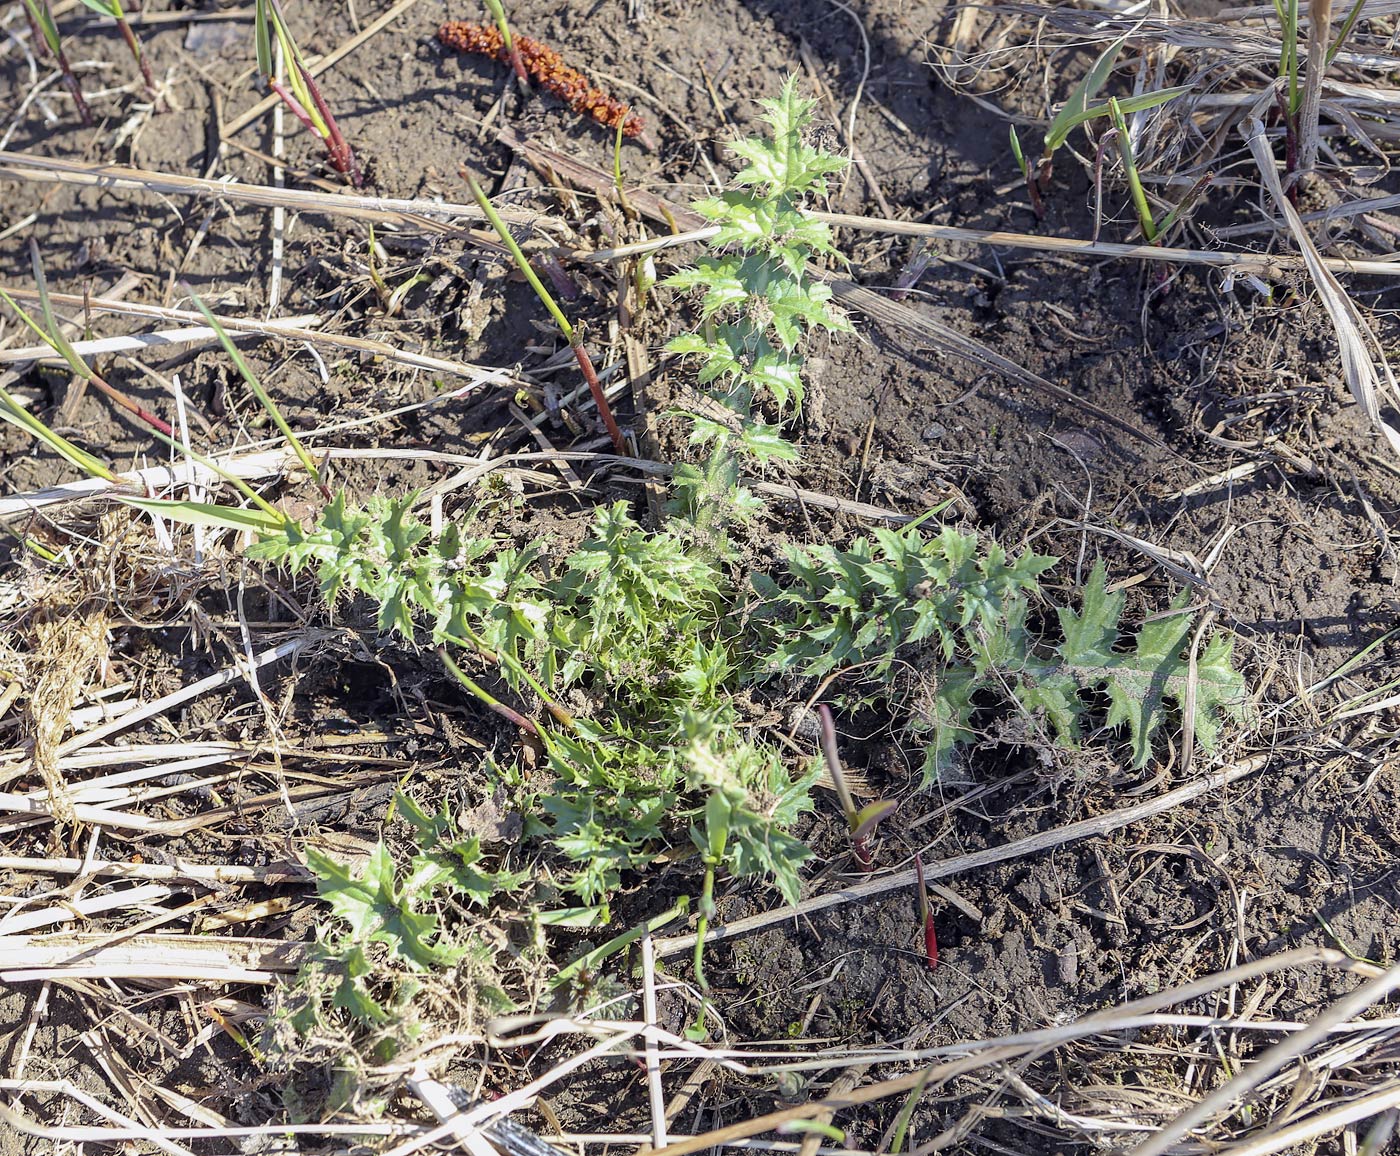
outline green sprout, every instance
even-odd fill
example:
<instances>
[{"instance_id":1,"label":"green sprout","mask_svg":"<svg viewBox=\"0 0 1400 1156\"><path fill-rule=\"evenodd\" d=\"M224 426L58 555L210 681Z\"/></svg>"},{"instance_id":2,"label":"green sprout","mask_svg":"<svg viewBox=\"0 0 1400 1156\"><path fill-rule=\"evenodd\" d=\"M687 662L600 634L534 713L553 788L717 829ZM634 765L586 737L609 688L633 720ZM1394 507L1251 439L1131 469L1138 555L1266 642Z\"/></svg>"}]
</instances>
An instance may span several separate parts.
<instances>
[{"instance_id":1,"label":"green sprout","mask_svg":"<svg viewBox=\"0 0 1400 1156\"><path fill-rule=\"evenodd\" d=\"M88 8L114 20L120 32L140 70L147 92L154 97L157 90L148 61L135 35L128 22L120 0L81 0Z\"/></svg>"},{"instance_id":2,"label":"green sprout","mask_svg":"<svg viewBox=\"0 0 1400 1156\"><path fill-rule=\"evenodd\" d=\"M530 90L529 77L519 50L512 35L508 20L501 0L483 0L500 33L518 82L523 90L528 93Z\"/></svg>"},{"instance_id":3,"label":"green sprout","mask_svg":"<svg viewBox=\"0 0 1400 1156\"><path fill-rule=\"evenodd\" d=\"M619 454L626 453L626 446L583 340L581 331L573 326L539 278L523 252L479 185L470 174L465 174L473 196L492 225L520 271L551 315L572 350L614 447Z\"/></svg>"},{"instance_id":4,"label":"green sprout","mask_svg":"<svg viewBox=\"0 0 1400 1156\"><path fill-rule=\"evenodd\" d=\"M23 0L23 6L37 45L42 44L46 46L58 65L65 85L74 101L84 126L92 126L94 122L91 112L74 73L62 48L61 37L51 11L49 0Z\"/></svg>"},{"instance_id":5,"label":"green sprout","mask_svg":"<svg viewBox=\"0 0 1400 1156\"><path fill-rule=\"evenodd\" d=\"M258 67L265 82L307 128L321 139L334 168L349 179L353 186L359 187L363 182L356 158L334 117L306 63L281 11L279 0L256 0L255 17L255 39ZM273 45L274 35L289 73L285 81L277 75Z\"/></svg>"}]
</instances>

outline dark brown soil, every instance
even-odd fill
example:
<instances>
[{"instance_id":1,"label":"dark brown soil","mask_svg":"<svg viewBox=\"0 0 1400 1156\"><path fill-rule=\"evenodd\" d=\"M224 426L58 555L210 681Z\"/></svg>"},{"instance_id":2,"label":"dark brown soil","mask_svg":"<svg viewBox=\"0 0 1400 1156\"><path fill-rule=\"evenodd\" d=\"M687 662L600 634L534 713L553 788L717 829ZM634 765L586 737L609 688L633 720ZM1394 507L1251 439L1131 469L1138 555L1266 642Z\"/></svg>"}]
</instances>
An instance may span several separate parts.
<instances>
[{"instance_id":1,"label":"dark brown soil","mask_svg":"<svg viewBox=\"0 0 1400 1156\"><path fill-rule=\"evenodd\" d=\"M1300 704L1293 701L1395 625L1395 565L1385 535L1400 509L1400 468L1350 405L1327 316L1301 283L1297 304L1279 308L1190 270L1148 301L1153 269L948 244L909 304L1160 440L1165 450L860 317L854 334L812 351L827 361L796 480L814 491L916 513L952 497L954 512L1009 544L1029 541L1066 559L1050 580L1066 589L1101 556L1145 615L1168 602L1175 585L1147 556L1086 526L1107 527L1211 563L1209 601L1258 690L1266 731L1227 743L1230 757L1271 750L1268 766L1228 791L1111 836L949 881L967 907L938 906L941 967L930 973L922 958L911 895L899 894L715 946L708 971L730 1038L945 1044L1056 1023L1299 943L1327 943L1389 965L1395 960L1398 819L1395 708L1338 722L1338 704L1393 672L1398 643L1388 638L1351 674ZM756 127L756 104L807 58L844 118L865 69L861 38L845 6L801 0L651 1L637 24L621 0L515 4L512 21L636 101L653 146L623 149L628 182L679 203L728 170L721 142ZM326 93L368 171L367 194L467 200L459 165L491 184L521 179L513 204L561 215L601 246L589 198L567 206L480 124L503 99L494 121L609 170L611 137L547 99L522 102L497 64L442 51L431 34L464 6L423 0L325 77ZM856 7L871 49L855 133L867 169L898 217L978 228L1089 236L1086 177L1062 164L1042 223L1023 201L1000 118L938 82L925 48L946 26L945 4L870 0ZM184 282L231 314L265 315L272 217L258 209L0 179L0 285L31 285L26 238L37 239L54 289L101 295L127 271L143 278L131 300L183 305ZM483 365L539 365L557 346L529 289L466 241L383 235L391 284L425 271L397 318L384 318L368 278L364 226L310 212L290 220L281 315L321 313L330 329ZM389 731L392 744L351 749L399 759L384 783L415 767L472 801L471 764L510 737L418 655L375 638L362 607L339 613L363 633L263 676L288 733L303 745L340 732ZM998 743L972 753L963 781L920 795L892 750L852 751L878 789L903 799L880 852L884 864L947 858L1112 809L1183 776L1172 750L1140 777L1101 753L1049 766ZM136 101L130 90L94 98L99 128L81 129L63 96L16 110L31 81L20 52L0 43L0 118L13 150L203 176L213 159L213 126L252 105L250 27L241 21L230 47L194 50L184 23L142 31L157 72L174 78L171 108L118 140ZM427 400L454 384L401 368L332 356L326 381L306 350L253 342L246 351L300 429ZM190 613L145 605L113 620L113 678L136 678L147 698L225 666L241 647L232 592ZM338 436L334 444L476 453L488 434L528 449L503 392L451 401ZM152 1058L138 1041L117 1041L149 1077L250 1121L277 1096L223 1036L198 1070ZM181 379L217 447L268 436L225 359L209 351L147 362ZM646 1129L642 1076L628 1068L567 1099L566 1124L583 1132ZM218 838L117 839L150 856L276 858L286 811L275 809ZM64 432L119 467L166 454L138 426L89 393ZM639 493L615 477L588 494L530 495L509 513L522 540L565 542L597 500ZM75 12L65 18L89 90L126 84L132 73L119 38ZM175 725L183 739L266 733L246 688L199 701ZM0 429L0 488L13 495L72 475L8 425ZM379 9L304 3L290 10L309 54L333 50ZM340 479L358 495L424 486L455 468L397 459L347 464ZM907 242L842 233L838 241L861 285L890 286L912 253ZM69 1034L47 1025L33 1044L48 1073L111 1091ZM772 1108L771 1087L715 1085L692 1129ZM848 864L829 798L804 834L828 860L812 890L839 887ZM1307 1019L1338 990L1330 976L1307 974L1274 998L1275 1016ZM386 800L372 793L313 822L373 840ZM595 352L607 343L610 285L575 268ZM843 1118L850 1147L872 1147L898 1110L898 1102ZM855 170L832 197L831 210L881 215L875 192ZM13 387L47 416L64 400L63 380L33 371ZM721 921L777 906L773 892L745 884L722 895ZM164 414L169 396L120 359L112 383ZM324 167L309 137L287 121L293 185ZM267 184L264 161L231 147L211 173ZM820 539L849 539L863 524L811 509ZM22 1023L37 993L29 984L0 1004L0 1021ZM1361 306L1386 306L1385 286L1359 279L1349 285ZM797 510L775 510L772 534L806 538ZM44 836L0 830L12 854L37 854ZM286 605L260 597L245 613L290 625ZM662 909L666 896L636 896L616 923ZM948 1121L933 1109L914 1118L915 1137L933 1135ZM327 762L316 769L364 790L363 772ZM266 118L235 139L251 149L269 149ZM309 908L255 934L301 934ZM644 321L653 352L670 334L670 316ZM961 794L1014 776L1007 786L964 806ZM140 328L135 320L101 317L98 333ZM200 800L175 797L167 814L196 814ZM1218 476L1258 459L1258 470L1231 482ZM1246 448L1269 435L1289 454ZM1220 428L1241 444L1233 450L1206 436ZM221 1080L246 1090L218 1102ZM1104 235L1126 237L1125 213ZM8 318L4 338L28 343Z\"/></svg>"}]
</instances>

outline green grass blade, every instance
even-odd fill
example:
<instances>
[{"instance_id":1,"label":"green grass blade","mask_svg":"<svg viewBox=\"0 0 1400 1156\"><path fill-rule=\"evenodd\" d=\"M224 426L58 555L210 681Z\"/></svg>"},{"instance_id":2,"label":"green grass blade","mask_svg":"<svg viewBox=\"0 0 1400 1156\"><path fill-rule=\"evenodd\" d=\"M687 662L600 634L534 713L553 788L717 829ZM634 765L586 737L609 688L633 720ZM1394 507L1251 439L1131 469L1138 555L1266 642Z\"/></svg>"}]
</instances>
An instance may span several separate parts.
<instances>
[{"instance_id":1,"label":"green grass blade","mask_svg":"<svg viewBox=\"0 0 1400 1156\"><path fill-rule=\"evenodd\" d=\"M1118 134L1118 143L1131 196L1145 238L1150 244L1156 240L1157 232L1153 215L1140 179L1127 126L1120 104L1113 97L1108 102L1112 121Z\"/></svg>"},{"instance_id":2,"label":"green grass blade","mask_svg":"<svg viewBox=\"0 0 1400 1156\"><path fill-rule=\"evenodd\" d=\"M39 28L52 54L57 58L61 51L61 37L46 0L24 0L25 5L35 23Z\"/></svg>"},{"instance_id":3,"label":"green grass blade","mask_svg":"<svg viewBox=\"0 0 1400 1156\"><path fill-rule=\"evenodd\" d=\"M285 517L275 517L260 509L246 509L187 500L129 497L119 497L119 501L127 505L159 514L171 520L188 524L274 535L286 527Z\"/></svg>"},{"instance_id":4,"label":"green grass blade","mask_svg":"<svg viewBox=\"0 0 1400 1156\"><path fill-rule=\"evenodd\" d=\"M292 448L303 467L324 491L325 485L319 467L292 430L276 404L265 390L257 376L248 365L222 325L218 317L209 310L200 297L191 292L193 302L214 330L220 342L233 361L239 372Z\"/></svg>"},{"instance_id":5,"label":"green grass blade","mask_svg":"<svg viewBox=\"0 0 1400 1156\"><path fill-rule=\"evenodd\" d=\"M56 433L37 417L21 406L9 392L0 387L0 419L10 422L53 450L70 463L90 476L112 483L118 482L118 476L96 457Z\"/></svg>"},{"instance_id":6,"label":"green grass blade","mask_svg":"<svg viewBox=\"0 0 1400 1156\"><path fill-rule=\"evenodd\" d=\"M118 0L79 0L88 8L110 18L119 20L124 18L124 13Z\"/></svg>"},{"instance_id":7,"label":"green grass blade","mask_svg":"<svg viewBox=\"0 0 1400 1156\"><path fill-rule=\"evenodd\" d=\"M1117 99L1118 110L1126 115L1154 108L1190 91L1192 86L1184 85ZM1052 147L1051 135L1047 133L1047 153L1061 146L1073 128L1092 119L1110 115L1109 103L1103 103L1080 110L1066 122L1062 135L1057 136Z\"/></svg>"},{"instance_id":8,"label":"green grass blade","mask_svg":"<svg viewBox=\"0 0 1400 1156\"><path fill-rule=\"evenodd\" d=\"M552 296L539 279L516 241L474 178L467 176L470 190L502 241L511 254L517 266L549 312L571 346L575 344L574 329Z\"/></svg>"},{"instance_id":9,"label":"green grass blade","mask_svg":"<svg viewBox=\"0 0 1400 1156\"><path fill-rule=\"evenodd\" d=\"M503 43L507 51L511 51L513 47L513 40L504 8L499 0L484 0L486 7L492 16L502 37Z\"/></svg>"},{"instance_id":10,"label":"green grass blade","mask_svg":"<svg viewBox=\"0 0 1400 1156\"><path fill-rule=\"evenodd\" d=\"M1105 83L1126 41L1125 37L1117 40L1108 46L1078 85L1052 121L1045 135L1046 153L1051 154L1062 145L1075 125L1083 121L1076 119L1089 107L1089 103Z\"/></svg>"},{"instance_id":11,"label":"green grass blade","mask_svg":"<svg viewBox=\"0 0 1400 1156\"><path fill-rule=\"evenodd\" d=\"M255 13L255 44L257 63L260 74L265 78L272 77L274 67L267 13L267 0L256 0Z\"/></svg>"},{"instance_id":12,"label":"green grass blade","mask_svg":"<svg viewBox=\"0 0 1400 1156\"><path fill-rule=\"evenodd\" d=\"M1012 154L1023 177L1028 177L1029 171L1022 147L1014 124L1009 126L1009 138Z\"/></svg>"},{"instance_id":13,"label":"green grass blade","mask_svg":"<svg viewBox=\"0 0 1400 1156\"><path fill-rule=\"evenodd\" d=\"M43 268L38 243L31 237L30 242L31 262L45 326L48 332L48 342L65 359L76 374L86 379L91 379L93 371L64 335L54 313Z\"/></svg>"},{"instance_id":14,"label":"green grass blade","mask_svg":"<svg viewBox=\"0 0 1400 1156\"><path fill-rule=\"evenodd\" d=\"M1367 0L1355 0L1353 5L1341 28L1335 38L1326 55L1326 64L1330 66L1350 34L1360 15Z\"/></svg>"}]
</instances>

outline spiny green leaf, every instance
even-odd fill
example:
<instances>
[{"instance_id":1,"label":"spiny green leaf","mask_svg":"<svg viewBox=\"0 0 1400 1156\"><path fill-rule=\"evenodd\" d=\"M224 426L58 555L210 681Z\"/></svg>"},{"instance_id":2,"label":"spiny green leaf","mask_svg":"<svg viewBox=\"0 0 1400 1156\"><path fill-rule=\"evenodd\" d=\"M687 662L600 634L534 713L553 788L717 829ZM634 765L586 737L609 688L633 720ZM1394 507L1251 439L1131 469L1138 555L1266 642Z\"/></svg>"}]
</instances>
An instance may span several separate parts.
<instances>
[{"instance_id":1,"label":"spiny green leaf","mask_svg":"<svg viewBox=\"0 0 1400 1156\"><path fill-rule=\"evenodd\" d=\"M461 950L445 944L431 942L437 932L437 917L410 910L406 899L396 887L394 867L387 847L381 841L370 855L361 878L356 878L344 864L311 848L306 851L308 865L316 876L318 892L330 905L335 914L349 924L356 939L383 942L412 966L424 969L449 965L461 956Z\"/></svg>"}]
</instances>

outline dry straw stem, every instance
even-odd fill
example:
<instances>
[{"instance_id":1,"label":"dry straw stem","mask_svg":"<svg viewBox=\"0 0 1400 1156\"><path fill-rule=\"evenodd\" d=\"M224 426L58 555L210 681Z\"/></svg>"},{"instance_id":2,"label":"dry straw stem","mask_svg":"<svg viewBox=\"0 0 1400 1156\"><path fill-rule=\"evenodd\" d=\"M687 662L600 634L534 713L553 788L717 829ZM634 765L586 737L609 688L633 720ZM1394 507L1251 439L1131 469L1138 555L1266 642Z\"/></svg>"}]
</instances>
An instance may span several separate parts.
<instances>
[{"instance_id":1,"label":"dry straw stem","mask_svg":"<svg viewBox=\"0 0 1400 1156\"><path fill-rule=\"evenodd\" d=\"M129 335L68 342L73 351L80 357L99 356L110 354L139 352L179 345L213 342L217 340L216 330L206 326L189 326L176 329ZM35 345L0 350L0 364L27 363L37 361L52 361L56 364L59 360L48 345ZM270 321L268 324L299 329L319 324L319 318L310 314Z\"/></svg>"},{"instance_id":2,"label":"dry straw stem","mask_svg":"<svg viewBox=\"0 0 1400 1156\"><path fill-rule=\"evenodd\" d=\"M308 945L268 939L221 937L206 935L136 935L118 931L109 935L92 933L0 937L0 982L16 983L77 977L96 978L147 978L270 985L280 975L296 971L307 955Z\"/></svg>"},{"instance_id":3,"label":"dry straw stem","mask_svg":"<svg viewBox=\"0 0 1400 1156\"><path fill-rule=\"evenodd\" d=\"M241 183L230 179L217 181L106 164L82 162L0 150L0 177L39 183L60 183L100 189L105 192L144 192L165 196L181 196L351 218L381 224L396 224L413 230L439 233L460 231L447 222L462 220L481 222L487 219L477 205L320 192ZM563 231L567 227L557 219L523 210L505 209L499 213L508 224L544 231Z\"/></svg>"},{"instance_id":4,"label":"dry straw stem","mask_svg":"<svg viewBox=\"0 0 1400 1156\"><path fill-rule=\"evenodd\" d=\"M812 211L806 215L832 225L868 232L1044 252L1057 255L1128 259L1209 267L1236 274L1252 273L1275 276L1286 271L1303 271L1309 267L1303 258L1285 254L1257 254L1239 250L1199 250L1051 237L1010 232L980 230L852 215ZM717 233L717 227L706 227L604 250L569 252L571 258L591 262L607 262L706 240ZM1400 262L1321 257L1324 267L1336 272L1389 277L1400 277ZM1388 203L1372 205L1371 209L1389 207ZM1341 210L1332 210L1331 215L1344 215Z\"/></svg>"},{"instance_id":5,"label":"dry straw stem","mask_svg":"<svg viewBox=\"0 0 1400 1156\"><path fill-rule=\"evenodd\" d=\"M1319 127L1322 81L1326 66L1326 56L1330 41L1332 13L1332 0L1311 0L1308 42L1307 70L1304 79L1303 97L1298 119L1298 173L1309 173L1316 167L1320 140Z\"/></svg>"},{"instance_id":6,"label":"dry straw stem","mask_svg":"<svg viewBox=\"0 0 1400 1156\"><path fill-rule=\"evenodd\" d=\"M282 323L215 315L218 322L232 336L253 335L286 339L353 352L432 372L467 378L478 386L490 384L523 388L526 383L514 377L503 376L504 371L410 352L379 341L292 327ZM49 297L53 304L104 313L151 318L168 321L198 323L204 321L203 315L196 311L65 294L51 293ZM39 294L34 290L15 288L5 290L18 300L37 301Z\"/></svg>"},{"instance_id":7,"label":"dry straw stem","mask_svg":"<svg viewBox=\"0 0 1400 1156\"><path fill-rule=\"evenodd\" d=\"M80 875L93 878L113 878L155 881L186 881L220 887L308 882L314 877L306 868L291 862L265 867L219 864L181 863L178 858L174 865L81 859L76 857L48 857L0 856L0 871L20 872L50 875Z\"/></svg>"},{"instance_id":8,"label":"dry straw stem","mask_svg":"<svg viewBox=\"0 0 1400 1156\"><path fill-rule=\"evenodd\" d=\"M1261 176L1298 247L1337 335L1344 376L1355 400L1373 426L1383 434L1394 450L1400 453L1400 433L1382 418L1380 408L1383 383L1387 405L1400 405L1400 387L1393 376L1380 341L1367 320L1355 306L1319 254L1296 211L1284 193L1273 153L1266 139L1262 122L1252 117L1245 125L1245 136Z\"/></svg>"},{"instance_id":9,"label":"dry straw stem","mask_svg":"<svg viewBox=\"0 0 1400 1156\"><path fill-rule=\"evenodd\" d=\"M420 1124L368 1121L351 1123L321 1122L297 1124L283 1123L255 1126L222 1126L199 1128L155 1128L122 1115L68 1081L0 1079L0 1091L15 1097L26 1093L64 1097L84 1106L99 1116L116 1123L119 1127L103 1127L86 1125L43 1125L0 1101L0 1119L20 1134L67 1144L107 1145L133 1141L162 1144L165 1151L172 1151L174 1139L226 1140L244 1138L261 1139L270 1143L218 1147L215 1151L276 1151L283 1137L290 1135L365 1137L370 1136L394 1136L422 1131Z\"/></svg>"},{"instance_id":10,"label":"dry straw stem","mask_svg":"<svg viewBox=\"0 0 1400 1156\"><path fill-rule=\"evenodd\" d=\"M1058 1044L1142 1028L1141 1017L1150 1017L1160 1009L1208 995L1216 991L1286 969L1317 964L1366 973L1369 969L1352 961L1340 951L1321 948L1302 948L1260 960L1252 961L1165 992L1154 994L1059 1027L997 1040L972 1041L939 1051L943 1055L956 1052L958 1057L842 1095L824 1098L684 1139L677 1139L664 1150L670 1156L682 1156L770 1131L797 1119L808 1119L923 1088L936 1089L954 1077L1014 1059L1037 1055ZM863 1061L880 1062L866 1053Z\"/></svg>"},{"instance_id":11,"label":"dry straw stem","mask_svg":"<svg viewBox=\"0 0 1400 1156\"><path fill-rule=\"evenodd\" d=\"M119 475L115 484L98 478L85 478L52 486L39 491L0 497L0 519L12 519L36 512L48 506L79 501L96 497L115 497L127 493L138 496L147 496L189 486L207 487L220 485L222 475L196 462L184 461L174 465L149 467ZM257 453L213 458L220 469L246 480L278 475L293 467L295 458L284 448Z\"/></svg>"},{"instance_id":12,"label":"dry straw stem","mask_svg":"<svg viewBox=\"0 0 1400 1156\"><path fill-rule=\"evenodd\" d=\"M1130 1156L1163 1156L1171 1147L1217 1115L1234 1109L1250 1092L1326 1036L1336 1025L1350 1020L1400 987L1400 965L1396 965L1376 976L1358 989L1339 999L1305 1028L1282 1040L1254 1059L1235 1076L1157 1132L1149 1139L1132 1150ZM1258 1151L1275 1151L1279 1149L1270 1147Z\"/></svg>"},{"instance_id":13,"label":"dry straw stem","mask_svg":"<svg viewBox=\"0 0 1400 1156\"><path fill-rule=\"evenodd\" d=\"M58 905L30 908L16 905L0 921L0 939L63 923L89 919L96 915L124 909L138 910L144 905L163 902L176 893L176 889L161 883L149 883L142 885L76 899L67 899Z\"/></svg>"},{"instance_id":14,"label":"dry straw stem","mask_svg":"<svg viewBox=\"0 0 1400 1156\"><path fill-rule=\"evenodd\" d=\"M119 476L116 483L87 478L0 499L0 518L12 518L55 505L128 493L141 496L187 486L217 486L222 476L198 463L189 462L169 467L151 467ZM472 483L493 472L524 463L563 462L586 462L602 467L621 467L652 475L668 476L674 467L666 463L590 451L537 451L509 454L485 461L477 457L428 450L331 448L322 455L332 460L415 460L463 465L464 471L453 479L453 487ZM771 497L891 525L905 525L916 516L788 484L745 478L744 484ZM221 470L247 481L284 474L297 466L295 456L284 447L269 450L211 459ZM308 440L325 431L312 431L302 436Z\"/></svg>"},{"instance_id":15,"label":"dry straw stem","mask_svg":"<svg viewBox=\"0 0 1400 1156\"><path fill-rule=\"evenodd\" d=\"M1151 800L1066 825L1008 844L924 865L925 879L932 881L1022 857L1112 831L1159 814L1232 783L1267 766L1270 756L1258 755L1233 764ZM786 907L709 929L706 942L736 937L793 918L915 885L917 874L912 867L840 891L807 899L791 907ZM657 954L664 957L692 949L698 937L694 933L657 940Z\"/></svg>"}]
</instances>

